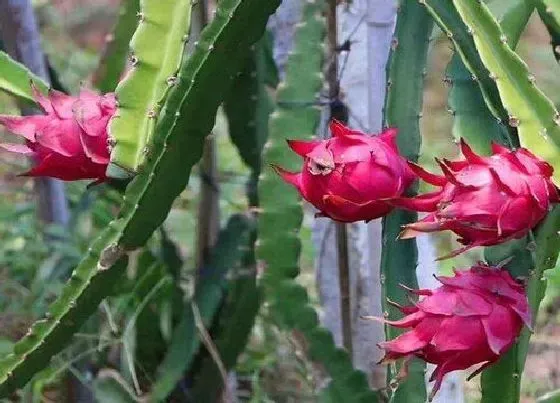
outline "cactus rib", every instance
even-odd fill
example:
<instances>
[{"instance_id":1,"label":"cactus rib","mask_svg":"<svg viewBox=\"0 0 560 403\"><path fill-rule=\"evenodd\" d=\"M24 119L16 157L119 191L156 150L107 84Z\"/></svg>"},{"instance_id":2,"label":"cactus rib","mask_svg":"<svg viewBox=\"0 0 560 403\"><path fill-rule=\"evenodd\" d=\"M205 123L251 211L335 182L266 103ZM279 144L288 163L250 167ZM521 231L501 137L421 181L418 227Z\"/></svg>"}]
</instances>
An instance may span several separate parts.
<instances>
[{"instance_id":1,"label":"cactus rib","mask_svg":"<svg viewBox=\"0 0 560 403\"><path fill-rule=\"evenodd\" d=\"M336 347L332 335L319 324L317 314L310 304L306 290L293 279L299 274L299 257L302 244L297 234L301 226L303 215L301 201L296 191L288 186L270 169L265 169L261 175L259 185L260 208L257 247L257 258L265 268L261 283L271 314L285 328L298 330L309 347L308 353L311 359L321 364L333 379L324 393L325 398L336 402L336 396L344 396L344 401L351 402L365 401L377 402L377 394L369 389L365 373L353 369L350 358L345 351ZM289 57L284 81L279 84L277 96L277 108L271 115L269 127L269 139L265 147L264 162L277 164L295 171L302 162L286 147L285 138L310 137L316 130L320 115L319 109L310 105L295 105L303 99L314 99L321 88L323 80L320 73L323 60L322 40L325 34L325 21L321 14L325 6L324 0L308 0L303 8L302 21L296 30L293 50Z\"/></svg>"},{"instance_id":2,"label":"cactus rib","mask_svg":"<svg viewBox=\"0 0 560 403\"><path fill-rule=\"evenodd\" d=\"M31 80L42 92L46 92L49 87L47 83L27 69L24 65L11 58L7 53L0 51L0 89L26 101L35 102L30 84Z\"/></svg>"},{"instance_id":3,"label":"cactus rib","mask_svg":"<svg viewBox=\"0 0 560 403\"><path fill-rule=\"evenodd\" d=\"M221 0L214 19L204 30L199 44L191 57L183 61L177 81L171 90L150 145L150 151L143 167L127 188L119 218L108 225L109 229L93 243L87 256L83 259L59 297L51 306L49 318L35 325L32 332L17 343L13 355L0 362L0 397L5 396L26 383L33 374L46 366L52 356L64 349L66 341L96 308L98 302L108 295L116 280L107 274L118 270L119 266L111 268L120 255L144 244L154 231L165 219L175 198L185 187L193 164L199 160L205 135L211 130L217 108L234 73L239 68L251 45L261 37L268 18L279 4L279 0ZM72 312L84 312L78 317Z\"/></svg>"},{"instance_id":4,"label":"cactus rib","mask_svg":"<svg viewBox=\"0 0 560 403\"><path fill-rule=\"evenodd\" d=\"M426 0L419 3L425 5L439 27L444 31L455 46L456 50L471 73L471 77L477 82L480 87L485 103L492 114L496 119L505 124L508 120L508 116L500 98L496 84L491 78L483 63L478 55L476 47L467 27L462 21L452 1L448 0ZM503 126L510 132L510 137L515 138L516 134L515 128L510 126Z\"/></svg>"},{"instance_id":5,"label":"cactus rib","mask_svg":"<svg viewBox=\"0 0 560 403\"><path fill-rule=\"evenodd\" d=\"M140 8L140 0L126 0L122 2L119 12L119 16L113 32L109 37L98 67L94 75L93 81L97 88L103 93L114 91L124 70L126 63L129 50L129 42L137 26L138 22L137 14Z\"/></svg>"},{"instance_id":6,"label":"cactus rib","mask_svg":"<svg viewBox=\"0 0 560 403\"><path fill-rule=\"evenodd\" d=\"M262 149L268 136L268 124L269 116L273 109L272 101L267 91L267 84L272 87L277 87L277 73L272 56L272 38L268 32L258 42L247 59L245 67L235 79L225 99L223 107L228 120L229 132L231 140L238 150L239 154L243 161L251 170L251 176L248 183L248 196L250 205L255 207L258 203L257 190L257 182L261 169L261 157Z\"/></svg>"},{"instance_id":7,"label":"cactus rib","mask_svg":"<svg viewBox=\"0 0 560 403\"><path fill-rule=\"evenodd\" d=\"M463 62L460 55L456 51L446 70L446 80L451 86L449 93L449 106L453 114L453 125L452 132L456 140L464 137L472 148L483 154L490 154L490 140L505 145L519 146L517 137L511 137L504 124L496 120L486 105L479 86ZM501 21L501 25L511 47L515 48L531 14L535 7L521 0L508 9Z\"/></svg>"},{"instance_id":8,"label":"cactus rib","mask_svg":"<svg viewBox=\"0 0 560 403\"><path fill-rule=\"evenodd\" d=\"M551 36L551 43L554 56L559 63L560 61L560 3L555 0L536 0L538 12L542 20L546 26Z\"/></svg>"},{"instance_id":9,"label":"cactus rib","mask_svg":"<svg viewBox=\"0 0 560 403\"><path fill-rule=\"evenodd\" d=\"M143 159L143 151L152 136L154 125L171 82L176 79L176 74L181 60L182 52L189 31L192 2L188 0L141 0L138 26L131 40L131 68L124 79L119 83L115 91L118 102L118 110L109 125L109 135L115 142L111 155L111 163L128 170L135 172ZM112 175L112 167L109 166L108 175Z\"/></svg>"},{"instance_id":10,"label":"cactus rib","mask_svg":"<svg viewBox=\"0 0 560 403\"><path fill-rule=\"evenodd\" d=\"M558 179L560 174L560 160L558 156L560 145L560 115L552 103L536 85L534 77L528 70L527 66L507 44L507 39L497 22L483 3L461 0L452 0L458 11L470 31L481 59L495 81L503 103L508 112L508 119L509 125L517 128L521 145L529 148L536 154L556 167L555 179Z\"/></svg>"},{"instance_id":11,"label":"cactus rib","mask_svg":"<svg viewBox=\"0 0 560 403\"><path fill-rule=\"evenodd\" d=\"M127 188L127 198L123 205L120 216L125 218L125 227L119 242L126 248L134 248L142 245L150 235L164 220L174 200L186 186L192 166L200 159L205 136L211 131L218 106L223 99L234 74L240 67L247 54L249 47L259 39L264 31L266 20L279 4L280 0L268 0L264 3L260 0L222 0L212 23L205 28L193 53L182 66L177 81L171 90L164 108L158 121L152 143L148 148L146 161ZM245 25L248 20L253 21L249 26ZM162 172L174 174L162 176ZM158 181L157 178L166 178Z\"/></svg>"},{"instance_id":12,"label":"cactus rib","mask_svg":"<svg viewBox=\"0 0 560 403\"><path fill-rule=\"evenodd\" d=\"M424 76L430 37L433 27L433 20L426 10L415 0L406 0L401 3L397 16L396 30L388 66L388 89L385 110L387 126L398 128L399 132L397 139L400 152L409 160L417 162L421 140L419 123L422 107ZM416 271L417 261L417 248L415 240L396 240L403 224L415 221L416 213L396 209L382 220L382 252L381 256L382 290L382 303L384 311L391 315L399 315L399 311L387 303L387 299L406 304L407 300L406 291L398 284L404 284L413 288L417 287ZM418 360L410 364L409 376L398 384L397 388L392 391L391 402L426 402L426 395L424 374L426 365ZM396 328L385 326L387 339L393 339L401 333ZM388 376L389 383L398 373L389 367ZM413 195L417 190L413 188L408 190Z\"/></svg>"}]
</instances>

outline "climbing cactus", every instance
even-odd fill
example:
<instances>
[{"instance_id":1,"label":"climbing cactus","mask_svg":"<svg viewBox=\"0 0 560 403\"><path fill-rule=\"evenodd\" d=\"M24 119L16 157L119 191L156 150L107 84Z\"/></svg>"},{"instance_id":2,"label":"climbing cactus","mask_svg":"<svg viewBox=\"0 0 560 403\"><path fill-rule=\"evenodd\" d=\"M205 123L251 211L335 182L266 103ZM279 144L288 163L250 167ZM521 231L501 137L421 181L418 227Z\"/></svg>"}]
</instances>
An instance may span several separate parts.
<instances>
[{"instance_id":1,"label":"climbing cactus","mask_svg":"<svg viewBox=\"0 0 560 403\"><path fill-rule=\"evenodd\" d=\"M214 19L203 32L195 50L190 57L182 61L177 80L171 88L150 144L146 161L126 191L118 218L110 223L106 231L92 244L87 255L76 269L60 296L52 305L46 317L33 325L28 334L15 345L13 354L0 361L0 396L4 397L25 384L34 373L46 366L52 356L63 349L72 335L94 310L99 302L111 292L111 288L123 267L126 253L143 245L168 214L173 201L184 188L188 181L191 168L200 157L204 139L212 127L217 109L234 74L240 67L251 45L261 37L268 18L280 2L271 0L263 4L262 0L222 0ZM246 21L251 21L251 26L247 27Z\"/></svg>"},{"instance_id":2,"label":"climbing cactus","mask_svg":"<svg viewBox=\"0 0 560 403\"><path fill-rule=\"evenodd\" d=\"M554 0L536 0L537 9L542 20L545 24L550 34L553 53L556 60L560 62L560 4Z\"/></svg>"},{"instance_id":3,"label":"climbing cactus","mask_svg":"<svg viewBox=\"0 0 560 403\"><path fill-rule=\"evenodd\" d=\"M130 57L131 67L116 89L118 109L110 124L110 136L114 144L111 159L112 164L135 173L144 158L144 151L152 136L157 118L161 111L167 94L177 79L177 74L183 51L189 32L192 2L188 0L166 0L162 1L141 0L138 25L130 43L131 51ZM116 171L109 166L109 177Z\"/></svg>"},{"instance_id":4,"label":"climbing cactus","mask_svg":"<svg viewBox=\"0 0 560 403\"><path fill-rule=\"evenodd\" d=\"M496 21L483 3L475 3L463 0L455 0L453 3L467 26L472 37L481 60L490 73L490 78L495 82L508 115L507 121L510 126L517 129L521 145L526 147L558 169L556 169L555 178L558 178L560 171L560 115L553 104L536 85L535 78L528 70L527 66L507 44L507 38Z\"/></svg>"},{"instance_id":5,"label":"climbing cactus","mask_svg":"<svg viewBox=\"0 0 560 403\"><path fill-rule=\"evenodd\" d=\"M0 89L28 102L35 102L35 98L30 83L31 80L37 88L42 92L45 93L49 86L39 77L30 72L26 67L12 59L9 55L2 51L0 51Z\"/></svg>"},{"instance_id":6,"label":"climbing cactus","mask_svg":"<svg viewBox=\"0 0 560 403\"><path fill-rule=\"evenodd\" d=\"M422 5L414 0L406 0L401 3L397 16L397 24L388 66L388 85L385 116L387 126L398 128L397 144L401 153L410 161L417 162L421 142L419 121L422 109L423 88L429 41L433 26L433 20ZM387 302L391 301L406 304L407 295L401 284L414 288L418 286L416 278L417 249L415 240L398 240L397 238L402 226L416 219L416 213L401 210L396 210L383 218L381 267L383 296L382 297L383 310L392 318L398 317L401 313ZM419 361L411 363L408 377L400 382L392 380L398 376L400 366L389 367L391 402L425 402L426 394L424 377L425 365ZM386 339L392 339L401 333L398 329L386 325ZM411 195L415 193L415 187L410 187L407 194Z\"/></svg>"},{"instance_id":7,"label":"climbing cactus","mask_svg":"<svg viewBox=\"0 0 560 403\"><path fill-rule=\"evenodd\" d=\"M458 52L455 53L446 70L445 82L450 86L449 97L449 107L453 117L453 127L452 132L457 142L462 137L472 146L474 150L487 155L491 154L490 140L506 146L519 146L517 136L507 130L505 123L493 116L485 102L476 78L469 71ZM521 0L508 9L500 23L511 47L515 49L523 30L526 25L534 7L524 0Z\"/></svg>"},{"instance_id":8,"label":"climbing cactus","mask_svg":"<svg viewBox=\"0 0 560 403\"><path fill-rule=\"evenodd\" d=\"M196 42L189 39L192 0L126 0L93 83L107 92L116 91L118 106L111 102L110 115L118 108L110 124L110 167L105 171L108 155L103 137L104 164L93 178L121 185L120 192L106 193L92 212L94 227L101 231L48 311L0 362L0 398L11 396L62 351L103 298L128 291L128 307L147 303L151 285L164 284L162 290L177 315L160 318L157 309L137 315L134 355L144 363L145 379L155 377L153 385L135 385L135 392L151 402L167 400L186 382L195 401L214 401L220 396L224 370L232 370L249 337L261 302L274 321L297 336L309 358L328 375L328 384L317 392L319 401L375 402L388 397L392 403L426 401L424 362L416 359L408 368L397 362L389 366L386 389L371 391L366 374L353 368L351 354L335 345L332 335L321 326L306 289L298 284L303 209L301 197L275 173L270 164L294 171L301 167L302 159L290 151L285 140L305 159L306 186L299 186L301 177L278 171L324 214L344 222L383 216L381 294L384 315L398 320L398 303L415 330L403 335L392 326L386 327L388 359L417 357L440 365L434 376L439 386L444 374L475 362L490 362L481 377L482 402L518 403L530 333L520 322L530 324L526 303L521 312L494 289L486 295L493 307L480 303L472 311L485 327L497 306L508 305L510 330L502 339L486 328L473 333L479 342L440 351L483 349L456 362L433 351L431 340L418 349L402 341L422 333L423 322L438 319L438 328L448 321L440 313L420 308L447 294L439 307L463 324L470 320L454 310L467 289L465 306L480 296L480 279L449 296L446 284L462 277L442 277L439 291L421 290L421 294L431 296L410 307L401 285L416 289L417 250L414 240L404 239L411 228L419 230L416 214L399 208L412 200L422 213L433 200L438 210L437 217L463 225L478 239L491 237L491 242L482 242L486 263L477 265L469 278L478 278L480 268L493 265L516 293L515 301L529 301L533 319L545 291L544 271L554 266L560 247L560 211L550 165L528 154L533 152L555 167L556 179L560 178L560 115L514 50L535 6L548 29L558 58L559 12L556 0L514 1L499 24L480 0L401 0L387 73L387 97L384 112L385 133L369 143L391 148L391 153L369 152L362 138L334 122L331 127L337 138L322 142L310 139L316 132L323 103L319 93L324 85L325 0L306 0L283 81L279 85L265 24L281 0L219 0L214 14ZM203 268L198 268L193 296L182 301L181 260L164 230L150 242L153 233L162 226L176 197L185 189L194 165L200 160L206 136L211 132L219 105L227 115L230 138L251 172L248 186L249 212L232 216ZM442 163L444 176L431 175L418 167L423 88L432 28L435 22L449 38L455 50L444 81L451 85L448 102L454 116L453 132L467 160ZM77 133L70 116L80 124L95 108L69 104L70 96L50 92L61 104L23 130L30 138L13 148L26 151L35 137L48 137L56 147L61 131L49 138L50 123L63 121ZM0 88L26 103L48 90L46 84L0 52ZM126 400L139 397L100 375L94 386L98 396L120 395ZM413 173L442 188L445 198L416 196ZM84 163L65 164L56 172L66 179L83 178ZM124 276L129 252L143 248L134 280ZM382 208L367 216L348 213L377 202ZM48 370L35 379L37 388L56 377L57 370ZM530 181L516 193L506 182L518 177ZM332 49L350 52L353 38L339 45L330 36ZM164 330L148 326L159 318L165 323ZM433 231L438 223L423 221L423 229ZM514 201L520 208L512 214L503 214ZM341 139L344 146L338 155L331 146ZM320 207L329 200L338 205L333 210ZM332 76L328 85L335 90L339 77ZM162 257L152 250L162 240ZM93 117L92 127L101 127L101 118ZM466 217L450 213L454 204ZM461 335L444 339L461 343ZM486 224L489 217L497 223L492 229ZM145 348L157 337L157 348ZM41 92L31 93L30 80ZM468 245L476 244L456 231ZM395 154L396 148L410 163ZM207 328L212 340L203 336Z\"/></svg>"},{"instance_id":9,"label":"climbing cactus","mask_svg":"<svg viewBox=\"0 0 560 403\"><path fill-rule=\"evenodd\" d=\"M306 341L310 358L323 365L332 379L322 396L327 401L360 401L377 402L377 395L369 389L364 373L353 369L351 361L346 352L336 347L332 335L319 325L317 314L310 304L306 290L294 280L299 273L299 260L301 244L298 234L302 220L302 204L297 192L284 183L274 171L269 168L262 171L259 183L259 197L260 201L257 249L257 259L265 269L262 280L264 294L272 314L284 328L300 330ZM320 110L306 101L315 99L322 86L321 70L323 59L321 41L325 34L325 21L321 13L326 4L320 0L312 0L305 3L302 19L295 34L293 50L288 59L285 79L279 84L276 109L271 116L269 128L269 139L264 148L264 163L280 165L290 170L296 170L301 163L300 158L289 150L285 142L286 138L308 138L315 133L319 122Z\"/></svg>"},{"instance_id":10,"label":"climbing cactus","mask_svg":"<svg viewBox=\"0 0 560 403\"><path fill-rule=\"evenodd\" d=\"M137 14L140 10L140 0L125 0L121 5L119 12L119 17L113 32L108 36L106 46L98 67L94 75L93 81L98 89L104 93L114 91L121 77L124 72L129 52L129 42L139 22Z\"/></svg>"}]
</instances>

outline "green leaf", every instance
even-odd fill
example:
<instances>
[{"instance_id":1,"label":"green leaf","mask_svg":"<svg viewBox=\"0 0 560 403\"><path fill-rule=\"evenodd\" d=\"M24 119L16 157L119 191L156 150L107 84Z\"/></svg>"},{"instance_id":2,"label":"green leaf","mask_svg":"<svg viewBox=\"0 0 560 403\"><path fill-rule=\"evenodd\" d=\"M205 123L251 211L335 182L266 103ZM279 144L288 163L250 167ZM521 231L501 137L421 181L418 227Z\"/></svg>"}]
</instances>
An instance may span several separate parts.
<instances>
[{"instance_id":1,"label":"green leaf","mask_svg":"<svg viewBox=\"0 0 560 403\"><path fill-rule=\"evenodd\" d=\"M140 9L140 0L123 0L119 12L119 16L113 32L110 36L96 72L93 80L97 88L103 93L114 91L124 70L129 52L129 42L136 29L139 20L138 13Z\"/></svg>"},{"instance_id":2,"label":"green leaf","mask_svg":"<svg viewBox=\"0 0 560 403\"><path fill-rule=\"evenodd\" d=\"M221 313L219 327L214 338L217 351L226 370L234 368L239 356L244 350L249 338L262 298L261 291L257 288L255 272L255 265L251 267L243 267L242 270L253 269L253 275L237 274L237 278L231 281L226 303ZM207 357L204 361L200 370L196 375L193 391L194 401L203 402L216 402L224 388L222 376L215 362L211 357Z\"/></svg>"},{"instance_id":3,"label":"green leaf","mask_svg":"<svg viewBox=\"0 0 560 403\"><path fill-rule=\"evenodd\" d=\"M433 20L424 7L416 0L404 0L399 6L394 44L388 65L389 85L385 110L387 126L399 128L397 140L401 154L411 161L417 161L421 142L419 119L421 115L424 83L424 71L426 67L430 36L433 28ZM417 288L416 272L417 260L417 251L416 240L398 240L398 236L404 224L416 221L418 214L401 210L395 210L383 218L382 231L382 239L381 270L383 279L382 284L382 303L384 311L393 317L400 315L399 311L387 303L387 299L404 304L408 301L406 292L399 284L404 284L412 288ZM422 403L426 401L425 377L425 364L417 359L410 364L409 373L406 379L400 381L392 393L391 402L415 402ZM387 324L385 328L387 340L393 339L403 332ZM398 375L400 364L388 370L388 383ZM415 193L417 189L410 189L411 195Z\"/></svg>"},{"instance_id":4,"label":"green leaf","mask_svg":"<svg viewBox=\"0 0 560 403\"><path fill-rule=\"evenodd\" d=\"M137 401L135 397L134 393L121 377L119 373L113 370L101 370L98 376L93 383L93 391L96 401L100 403L133 403Z\"/></svg>"},{"instance_id":5,"label":"green leaf","mask_svg":"<svg viewBox=\"0 0 560 403\"><path fill-rule=\"evenodd\" d=\"M0 396L5 397L12 391L26 383L37 371L45 367L52 356L62 350L70 341L73 335L96 309L102 299L111 293L112 289L111 285L117 284L121 277L126 266L126 258L118 259L118 255L109 256L112 252L104 252L105 260L111 260L111 264L98 266L99 257L106 243L110 243L114 240L115 234L113 228L117 223L107 230L92 246L89 253L73 273L58 299L52 304L45 318L34 323L25 337L15 344L13 353L9 355L0 361Z\"/></svg>"},{"instance_id":6,"label":"green leaf","mask_svg":"<svg viewBox=\"0 0 560 403\"><path fill-rule=\"evenodd\" d=\"M170 85L170 80L175 80L190 27L192 0L142 0L139 23L130 43L132 66L126 77L120 82L115 90L118 102L118 109L109 126L109 135L116 143L111 152L111 163L133 172L137 170L144 157L144 149L152 136L156 119L161 109ZM109 176L113 170L109 167Z\"/></svg>"},{"instance_id":7,"label":"green leaf","mask_svg":"<svg viewBox=\"0 0 560 403\"><path fill-rule=\"evenodd\" d=\"M551 43L555 59L560 62L560 3L556 0L535 0L536 2L539 14L542 20L546 26L551 36Z\"/></svg>"},{"instance_id":8,"label":"green leaf","mask_svg":"<svg viewBox=\"0 0 560 403\"><path fill-rule=\"evenodd\" d=\"M41 92L46 93L49 87L48 84L39 77L30 72L25 66L14 60L10 56L4 52L0 50L0 89L26 101L35 102L31 87L31 82L33 82Z\"/></svg>"},{"instance_id":9,"label":"green leaf","mask_svg":"<svg viewBox=\"0 0 560 403\"><path fill-rule=\"evenodd\" d=\"M209 327L222 301L227 282L226 275L231 268L237 266L243 255L243 250L247 248L249 241L250 223L246 217L239 215L234 215L230 219L226 228L220 232L216 245L213 249L210 257L208 267L202 268L192 301L187 304L183 318L174 331L168 350L158 371L158 376L153 386L150 396L150 401L159 402L166 398L189 368L200 346L200 339L193 311L193 304L199 311L205 327Z\"/></svg>"}]
</instances>

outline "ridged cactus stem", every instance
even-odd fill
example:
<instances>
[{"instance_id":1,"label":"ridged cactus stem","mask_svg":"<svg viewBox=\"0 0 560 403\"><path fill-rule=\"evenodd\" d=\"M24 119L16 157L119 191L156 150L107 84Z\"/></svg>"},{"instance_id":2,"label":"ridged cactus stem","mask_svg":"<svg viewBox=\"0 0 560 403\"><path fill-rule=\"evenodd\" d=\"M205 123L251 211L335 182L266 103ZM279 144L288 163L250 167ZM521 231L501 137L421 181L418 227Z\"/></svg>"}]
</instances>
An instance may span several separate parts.
<instances>
[{"instance_id":1,"label":"ridged cactus stem","mask_svg":"<svg viewBox=\"0 0 560 403\"><path fill-rule=\"evenodd\" d=\"M557 61L560 62L560 3L556 0L525 0L531 3L536 3L540 17L545 24L550 34L553 54Z\"/></svg>"},{"instance_id":2,"label":"ridged cactus stem","mask_svg":"<svg viewBox=\"0 0 560 403\"><path fill-rule=\"evenodd\" d=\"M27 335L14 345L13 353L0 361L0 397L5 397L24 384L38 371L48 365L50 359L67 345L72 336L95 310L102 299L111 294L125 266L127 252L143 246L168 215L174 200L186 188L193 165L200 160L205 137L212 129L218 107L222 100L235 72L240 69L252 46L263 34L267 20L279 4L279 0L220 0L214 20L202 31L200 40L189 58L182 60L179 72L171 87L147 150L146 161L127 188L118 218L107 225L107 229L95 240L44 318L36 322Z\"/></svg>"},{"instance_id":3,"label":"ridged cactus stem","mask_svg":"<svg viewBox=\"0 0 560 403\"><path fill-rule=\"evenodd\" d=\"M128 58L130 40L138 24L137 14L140 9L140 0L123 0L120 7L118 19L112 34L108 35L106 44L97 69L92 79L94 85L103 93L114 91L125 69Z\"/></svg>"},{"instance_id":4,"label":"ridged cactus stem","mask_svg":"<svg viewBox=\"0 0 560 403\"><path fill-rule=\"evenodd\" d=\"M534 75L529 71L527 66L510 47L506 36L493 16L484 3L464 0L452 0L475 45L478 55L496 86L508 116L507 121L510 126L516 128L521 145L529 148L534 153L544 159L556 168L555 173L556 180L560 177L560 114L553 104L538 87ZM468 66L469 61L465 60Z\"/></svg>"},{"instance_id":5,"label":"ridged cactus stem","mask_svg":"<svg viewBox=\"0 0 560 403\"><path fill-rule=\"evenodd\" d=\"M331 380L328 387L322 392L321 397L324 401L377 402L377 394L369 389L365 374L353 369L351 360L345 350L336 347L331 333L320 327L317 314L310 304L307 291L294 280L299 275L299 262L301 241L298 235L303 216L301 200L295 189L290 187L271 169L264 169L259 180L259 238L257 242L257 260L264 269L261 283L264 289L269 311L283 327L296 330L304 338L308 354L313 361L321 365L330 376ZM293 49L288 59L285 78L278 87L277 107L271 116L269 127L269 139L265 147L263 166L273 163L295 172L301 164L301 160L288 149L285 139L295 137L308 138L317 130L321 111L313 105L297 105L303 100L314 99L322 88L323 78L320 73L323 62L323 41L326 25L323 16L325 1L311 0L303 4L303 18L296 31Z\"/></svg>"},{"instance_id":6,"label":"ridged cactus stem","mask_svg":"<svg viewBox=\"0 0 560 403\"><path fill-rule=\"evenodd\" d=\"M401 154L411 161L417 162L421 140L419 122L422 106L425 70L430 37L433 26L433 20L424 7L416 0L404 0L400 5L397 15L397 21L388 68L388 85L385 114L387 126L399 128L397 141ZM397 239L403 225L415 220L417 214L402 210L395 210L383 218L383 233L381 267L382 283L382 302L385 315L392 319L400 317L400 312L390 304L388 300L401 304L407 304L408 295L401 285L416 289L418 285L416 275L418 253L415 239L401 240ZM391 402L422 403L426 400L425 380L424 375L425 363L411 361L407 379L398 380L398 374L402 369L401 364L391 365L387 375ZM386 326L386 336L389 341L402 333L392 326ZM414 186L407 191L412 195L417 191Z\"/></svg>"},{"instance_id":7,"label":"ridged cactus stem","mask_svg":"<svg viewBox=\"0 0 560 403\"><path fill-rule=\"evenodd\" d=\"M131 66L125 77L120 81L115 91L118 102L118 110L109 125L109 136L114 144L111 154L111 163L108 169L108 176L120 177L134 174L146 156L146 148L153 135L155 125L159 117L169 89L173 87L177 71L183 55L183 48L188 39L192 4L191 0L141 0L137 28L130 42L131 50L130 60Z\"/></svg>"}]
</instances>

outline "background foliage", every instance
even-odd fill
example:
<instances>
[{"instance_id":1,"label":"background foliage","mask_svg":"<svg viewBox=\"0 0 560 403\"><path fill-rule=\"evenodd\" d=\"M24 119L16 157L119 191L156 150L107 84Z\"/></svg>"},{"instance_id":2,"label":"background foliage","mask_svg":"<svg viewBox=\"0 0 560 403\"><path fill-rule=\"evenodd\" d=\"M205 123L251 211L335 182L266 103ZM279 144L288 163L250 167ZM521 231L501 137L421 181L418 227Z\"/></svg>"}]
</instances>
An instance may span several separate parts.
<instances>
[{"instance_id":1,"label":"background foliage","mask_svg":"<svg viewBox=\"0 0 560 403\"><path fill-rule=\"evenodd\" d=\"M19 396L26 401L74 401L83 392L101 401L134 401L146 391L155 390L153 396L170 396L177 401L211 401L219 391L206 385L223 381L224 370L235 369L238 388L227 392L251 402L317 401L317 391L324 385L325 375L307 358L298 331L287 331L270 305L259 306L261 299L255 285L256 265L251 243L256 224L247 207L258 205L253 182L262 168L252 153L238 154L239 140L235 135L237 107L254 114L256 147L260 150L268 133L261 121L273 103L290 92L274 91L278 81L267 66L267 45L263 39L246 59L245 73L236 80L257 79L240 85L257 93L258 106L241 105L233 99L220 109L212 132L218 145L218 178L222 230L211 259L212 276L204 276L209 267L195 267L195 225L201 185L206 179L196 167L189 185L174 202L164 226L149 242L149 247L134 256L112 297L104 301L73 339L72 343L53 359L50 368L37 374ZM24 170L25 162L0 151L0 186L3 196L0 200L0 354L8 353L33 322L43 316L86 251L90 240L112 219L120 199L117 193L104 185L85 192L85 183L74 183L66 186L73 215L69 232L56 227L42 228L36 218L31 181L13 174ZM115 73L106 73L105 79L95 76L106 38L117 19L136 15L113 0L95 2L61 0L33 2L40 22L44 49L61 85L74 93L82 81L92 79L107 90L107 81L116 82ZM448 112L448 89L442 81L453 54L445 34L437 27L431 35L423 99L421 130L423 138L419 161L430 169L434 156L453 157L458 153L452 134L453 118ZM557 269L546 271L549 284L538 320L537 333L532 339L521 389L522 399L528 402L550 390L560 388L560 377L557 370L560 348L557 338L560 328L560 275ZM517 48L547 96L560 106L558 67L545 25L534 14ZM304 300L317 309L312 270L313 255L309 225L313 213L305 211L299 238L301 242L300 272L291 289L295 293L307 292ZM360 390L364 385L358 374L340 380L324 395ZM440 263L440 272L449 273L452 264L461 268L481 258L480 251L471 251L457 259ZM450 236L443 235L436 237L440 254L458 247ZM1 93L0 113L18 113L13 98ZM207 352L213 348L205 343L200 323L211 333L220 362ZM479 401L480 391L474 382L466 384L469 400ZM246 349L235 351L230 343L233 337L248 340ZM234 269L227 275L215 270L235 260ZM505 1L495 0L489 4L497 13L504 8ZM125 21L118 24L125 38L132 33ZM186 351L183 344L187 338L197 345ZM341 358L333 348L331 361ZM284 319L291 321L289 307ZM175 355L177 342L182 355ZM193 303L184 301L193 294ZM333 369L342 373L347 367Z\"/></svg>"}]
</instances>

